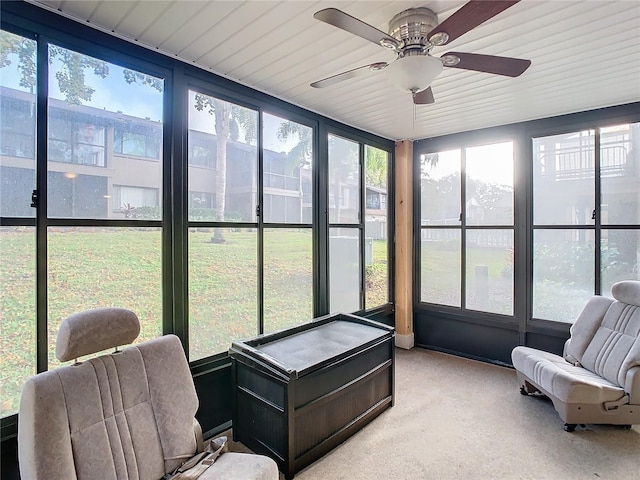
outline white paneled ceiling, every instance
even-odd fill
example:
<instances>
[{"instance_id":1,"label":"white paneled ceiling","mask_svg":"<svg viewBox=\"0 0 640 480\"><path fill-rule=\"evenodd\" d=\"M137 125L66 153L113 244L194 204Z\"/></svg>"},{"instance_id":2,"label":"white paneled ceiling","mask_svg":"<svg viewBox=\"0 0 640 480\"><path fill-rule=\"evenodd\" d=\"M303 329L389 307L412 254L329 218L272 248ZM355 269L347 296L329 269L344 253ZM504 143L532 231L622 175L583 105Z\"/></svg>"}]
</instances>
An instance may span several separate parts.
<instances>
[{"instance_id":1,"label":"white paneled ceiling","mask_svg":"<svg viewBox=\"0 0 640 480\"><path fill-rule=\"evenodd\" d=\"M393 52L313 18L315 12L324 8L336 7L383 31L388 31L388 22L398 11L417 6L428 7L437 13L441 23L466 1L244 1L220 0L204 1L98 0L30 0L36 4L154 50L170 55L336 120L391 139L423 138L631 102L640 101L640 1L523 0L444 47L436 47L433 52L437 57L449 50L529 59L533 64L521 77L511 78L457 69L445 69L431 85L437 103L414 107L410 94L402 92L390 83L384 71L370 73L321 90L310 87L311 82L360 66L394 59Z\"/></svg>"}]
</instances>

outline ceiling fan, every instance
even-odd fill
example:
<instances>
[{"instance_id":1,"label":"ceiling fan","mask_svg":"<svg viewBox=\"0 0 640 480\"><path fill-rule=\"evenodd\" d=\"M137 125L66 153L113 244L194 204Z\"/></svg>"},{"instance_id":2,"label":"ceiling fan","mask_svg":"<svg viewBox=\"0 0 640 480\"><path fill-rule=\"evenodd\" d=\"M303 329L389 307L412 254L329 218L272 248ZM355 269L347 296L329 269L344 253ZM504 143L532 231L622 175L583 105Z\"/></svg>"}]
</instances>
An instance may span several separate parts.
<instances>
[{"instance_id":1,"label":"ceiling fan","mask_svg":"<svg viewBox=\"0 0 640 480\"><path fill-rule=\"evenodd\" d=\"M455 12L442 23L438 24L437 16L431 9L424 7L413 8L400 12L390 20L388 34L340 10L333 8L322 9L314 14L315 18L396 52L397 58L391 62L377 62L340 73L312 83L311 87L320 88L327 87L360 75L385 69L391 82L403 90L411 93L415 104L430 104L435 102L430 84L445 67L451 67L513 77L521 75L531 64L530 60L479 54L458 52L449 52L439 57L431 56L433 48L445 45L517 3L519 0L497 0L493 1L471 0Z\"/></svg>"}]
</instances>

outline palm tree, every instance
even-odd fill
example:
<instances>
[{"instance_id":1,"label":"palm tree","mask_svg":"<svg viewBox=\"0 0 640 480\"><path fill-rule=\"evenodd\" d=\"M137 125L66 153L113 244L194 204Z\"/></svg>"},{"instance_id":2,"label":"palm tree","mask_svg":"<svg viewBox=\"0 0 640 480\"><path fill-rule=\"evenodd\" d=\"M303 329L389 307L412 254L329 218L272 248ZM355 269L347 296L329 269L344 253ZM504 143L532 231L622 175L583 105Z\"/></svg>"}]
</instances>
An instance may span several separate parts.
<instances>
[{"instance_id":1,"label":"palm tree","mask_svg":"<svg viewBox=\"0 0 640 480\"><path fill-rule=\"evenodd\" d=\"M198 92L195 96L195 108L199 111L206 111L214 117L216 137L216 165L215 190L214 220L218 222L225 222L226 201L227 161L227 146L229 140L238 141L240 129L244 130L244 136L247 143L256 138L257 128L256 115L254 111L239 106ZM224 243L225 239L221 229L217 227L211 240L214 243Z\"/></svg>"}]
</instances>

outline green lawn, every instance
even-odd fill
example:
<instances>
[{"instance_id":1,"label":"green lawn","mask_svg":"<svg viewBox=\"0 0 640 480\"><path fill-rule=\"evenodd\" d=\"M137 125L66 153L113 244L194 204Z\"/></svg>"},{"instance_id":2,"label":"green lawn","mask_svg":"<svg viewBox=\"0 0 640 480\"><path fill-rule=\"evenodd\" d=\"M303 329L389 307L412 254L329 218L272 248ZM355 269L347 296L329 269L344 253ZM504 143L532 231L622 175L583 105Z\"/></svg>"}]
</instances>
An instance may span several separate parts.
<instances>
[{"instance_id":1,"label":"green lawn","mask_svg":"<svg viewBox=\"0 0 640 480\"><path fill-rule=\"evenodd\" d=\"M129 308L138 314L143 329L138 341L161 335L162 310L161 269L161 231L156 229L92 228L54 228L48 232L48 257L49 359L51 368L59 364L54 356L55 339L61 319L84 309L108 306ZM257 239L255 231L224 232L226 243L211 243L213 230L199 230L189 233L189 270L190 360L228 350L232 341L254 336L257 332ZM0 347L3 353L0 359L0 409L3 416L17 411L20 388L24 380L35 372L35 240L33 228L5 228L0 229L0 301L1 323ZM265 331L271 331L312 319L312 240L310 230L266 229L265 234L264 310ZM373 241L374 264L367 267L367 306L386 303L386 241Z\"/></svg>"},{"instance_id":2,"label":"green lawn","mask_svg":"<svg viewBox=\"0 0 640 480\"><path fill-rule=\"evenodd\" d=\"M512 250L507 248L489 248L477 247L467 249L466 266L466 304L467 308L509 315L513 314L513 269ZM421 249L421 301L456 306L461 306L461 276L460 267L461 263L459 242L450 243L423 241ZM481 273L485 268L488 275L486 283L482 278Z\"/></svg>"}]
</instances>

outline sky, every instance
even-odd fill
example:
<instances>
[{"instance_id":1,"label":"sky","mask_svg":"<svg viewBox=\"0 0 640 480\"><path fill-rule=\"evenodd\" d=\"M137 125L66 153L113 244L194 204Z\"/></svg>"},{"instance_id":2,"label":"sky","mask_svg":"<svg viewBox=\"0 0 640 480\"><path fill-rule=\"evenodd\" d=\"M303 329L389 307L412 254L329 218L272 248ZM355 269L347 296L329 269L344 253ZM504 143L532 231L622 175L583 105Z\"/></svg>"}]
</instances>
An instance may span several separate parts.
<instances>
[{"instance_id":1,"label":"sky","mask_svg":"<svg viewBox=\"0 0 640 480\"><path fill-rule=\"evenodd\" d=\"M488 183L513 186L513 142L508 142L492 144L466 148L466 174L473 178ZM438 151L439 159L435 167L425 167L430 178L437 180L452 174L460 170L461 154L460 150Z\"/></svg>"},{"instance_id":2,"label":"sky","mask_svg":"<svg viewBox=\"0 0 640 480\"><path fill-rule=\"evenodd\" d=\"M94 74L90 68L85 70L85 83L95 90L90 100L84 104L97 108L160 122L163 117L163 94L152 87L138 83L128 84L124 78L124 68L108 62L109 74L104 78ZM286 141L278 140L277 133L280 121L273 121L274 117L270 114L267 121L263 122L263 138L264 148L278 152L289 152L297 143L297 138L291 138ZM190 92L189 113L189 122L190 128L209 133L215 133L215 124L213 116L206 111L197 111L193 105L194 92ZM0 69L0 85L25 91L24 87L19 86L20 77L17 69L18 59L17 55L10 55L11 64ZM62 62L55 58L50 66L49 96L61 100L65 99L59 88L55 75L62 69ZM239 140L244 141L244 136L242 131ZM256 144L255 139L252 144Z\"/></svg>"}]
</instances>

